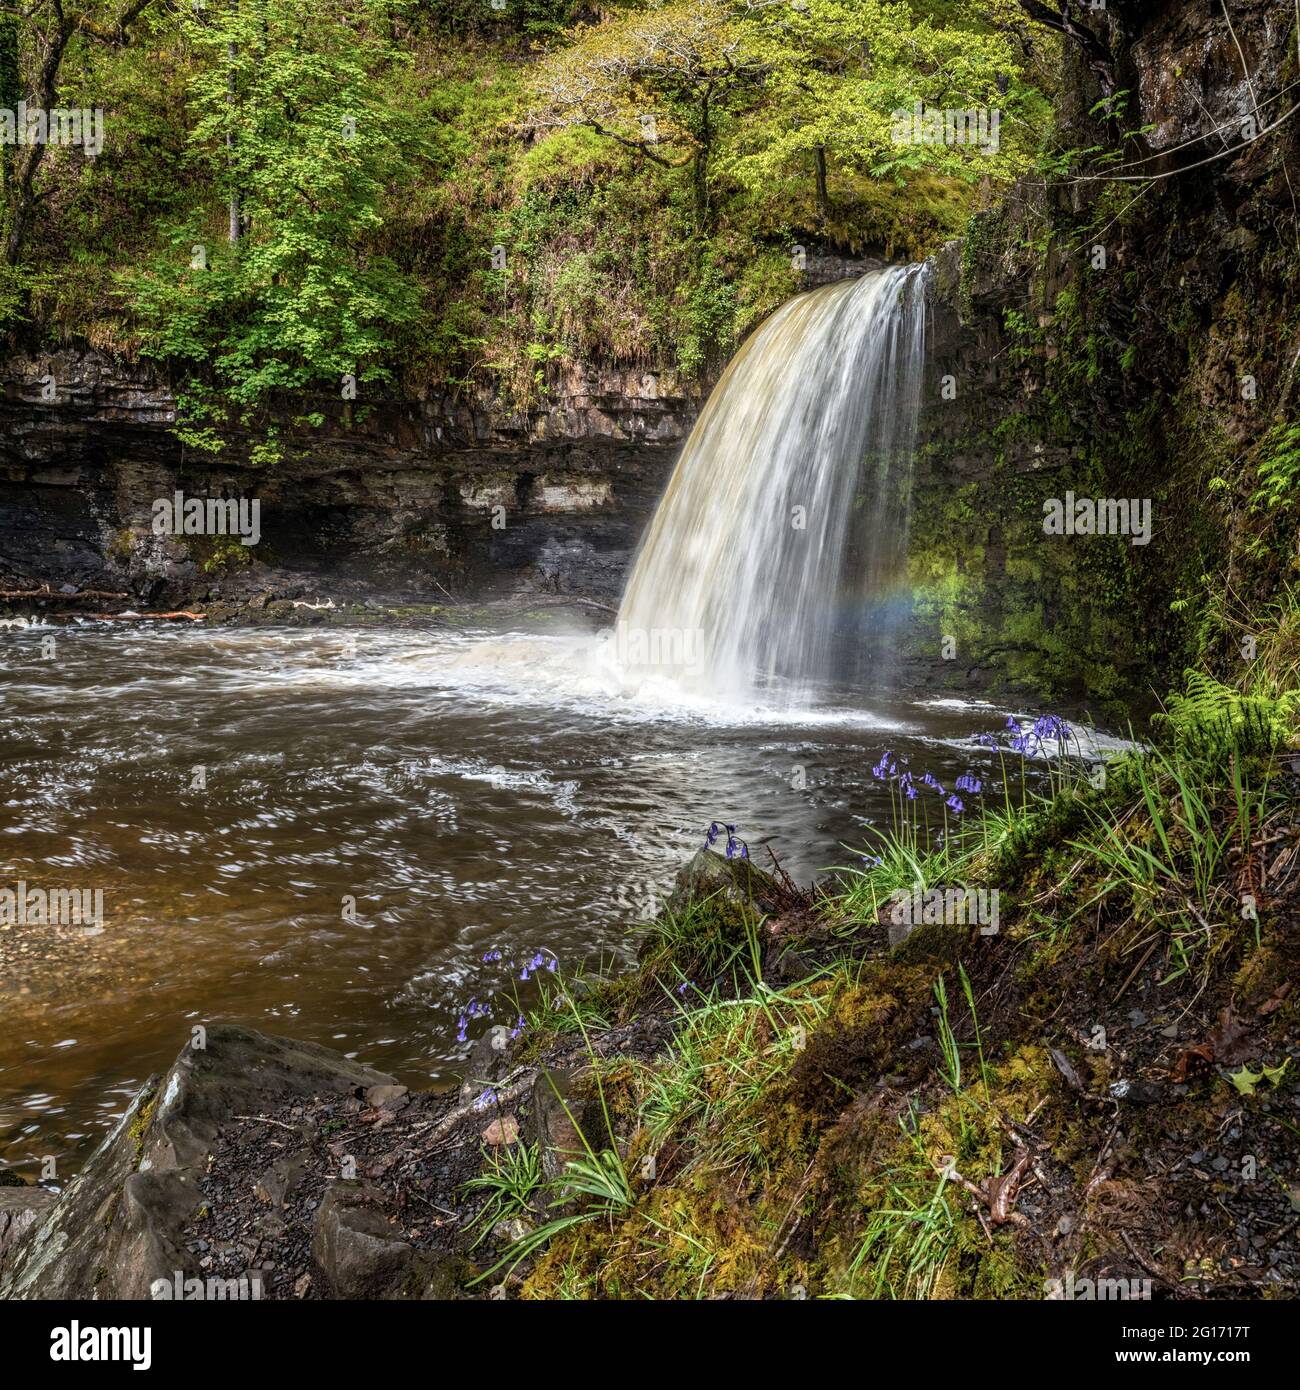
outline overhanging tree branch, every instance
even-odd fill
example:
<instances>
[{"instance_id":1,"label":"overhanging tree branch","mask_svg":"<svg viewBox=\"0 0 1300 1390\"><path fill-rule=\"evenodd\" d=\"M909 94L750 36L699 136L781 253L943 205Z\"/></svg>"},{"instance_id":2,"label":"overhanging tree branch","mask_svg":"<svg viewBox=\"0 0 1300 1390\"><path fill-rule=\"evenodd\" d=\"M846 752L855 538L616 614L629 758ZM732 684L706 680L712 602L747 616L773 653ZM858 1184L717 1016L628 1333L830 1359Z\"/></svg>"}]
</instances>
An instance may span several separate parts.
<instances>
[{"instance_id":1,"label":"overhanging tree branch","mask_svg":"<svg viewBox=\"0 0 1300 1390\"><path fill-rule=\"evenodd\" d=\"M1018 0L1019 6L1029 18L1065 37L1078 47L1087 67L1097 77L1104 97L1113 97L1117 90L1115 59L1108 45L1076 16L1076 0L1058 0L1055 8L1038 0Z\"/></svg>"}]
</instances>

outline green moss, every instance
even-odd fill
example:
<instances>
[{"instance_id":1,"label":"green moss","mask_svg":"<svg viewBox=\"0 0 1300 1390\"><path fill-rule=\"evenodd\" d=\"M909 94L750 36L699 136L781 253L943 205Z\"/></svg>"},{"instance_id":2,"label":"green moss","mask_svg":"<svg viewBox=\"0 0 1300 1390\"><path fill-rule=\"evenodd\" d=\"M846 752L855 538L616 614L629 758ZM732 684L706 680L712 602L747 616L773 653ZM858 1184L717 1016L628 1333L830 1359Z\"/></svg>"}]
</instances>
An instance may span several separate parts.
<instances>
[{"instance_id":1,"label":"green moss","mask_svg":"<svg viewBox=\"0 0 1300 1390\"><path fill-rule=\"evenodd\" d=\"M127 1133L134 1146L135 1160L134 1165L137 1169L144 1155L144 1141L156 1107L157 1093L155 1089L142 1096L137 1112L129 1124Z\"/></svg>"}]
</instances>

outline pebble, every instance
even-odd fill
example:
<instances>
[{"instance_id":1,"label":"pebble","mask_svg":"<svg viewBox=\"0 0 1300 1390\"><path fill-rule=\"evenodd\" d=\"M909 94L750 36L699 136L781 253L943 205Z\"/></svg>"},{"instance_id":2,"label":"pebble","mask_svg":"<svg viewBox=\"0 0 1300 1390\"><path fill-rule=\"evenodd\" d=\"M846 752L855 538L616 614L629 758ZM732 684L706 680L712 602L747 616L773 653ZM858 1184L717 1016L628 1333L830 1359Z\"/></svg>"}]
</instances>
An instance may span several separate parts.
<instances>
[{"instance_id":1,"label":"pebble","mask_svg":"<svg viewBox=\"0 0 1300 1390\"><path fill-rule=\"evenodd\" d=\"M512 1145L519 1140L519 1124L514 1114L508 1114L498 1119L494 1119L482 1133L483 1140L488 1144L493 1146Z\"/></svg>"}]
</instances>

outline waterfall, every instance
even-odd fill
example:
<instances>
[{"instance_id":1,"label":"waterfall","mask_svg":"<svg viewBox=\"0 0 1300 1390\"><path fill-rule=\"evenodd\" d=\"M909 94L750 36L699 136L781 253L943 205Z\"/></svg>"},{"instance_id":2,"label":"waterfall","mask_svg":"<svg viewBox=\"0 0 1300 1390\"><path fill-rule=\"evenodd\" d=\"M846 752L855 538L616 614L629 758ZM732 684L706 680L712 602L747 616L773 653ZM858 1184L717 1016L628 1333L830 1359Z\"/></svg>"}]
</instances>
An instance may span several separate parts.
<instances>
[{"instance_id":1,"label":"waterfall","mask_svg":"<svg viewBox=\"0 0 1300 1390\"><path fill-rule=\"evenodd\" d=\"M661 680L725 701L797 706L815 703L832 683L887 675L888 648L906 605L902 586L916 421L924 349L925 269L913 266L886 269L797 296L782 306L747 340L714 389L685 446L640 549L619 610L615 658L626 686Z\"/></svg>"}]
</instances>

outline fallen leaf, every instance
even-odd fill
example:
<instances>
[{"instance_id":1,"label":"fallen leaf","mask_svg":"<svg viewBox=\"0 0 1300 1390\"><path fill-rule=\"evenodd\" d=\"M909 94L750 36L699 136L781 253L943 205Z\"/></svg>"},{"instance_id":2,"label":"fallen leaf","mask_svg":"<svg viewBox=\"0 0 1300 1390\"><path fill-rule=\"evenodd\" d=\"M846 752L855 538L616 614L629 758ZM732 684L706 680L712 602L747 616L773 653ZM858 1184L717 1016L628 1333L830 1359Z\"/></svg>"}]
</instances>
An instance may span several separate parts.
<instances>
[{"instance_id":1,"label":"fallen leaf","mask_svg":"<svg viewBox=\"0 0 1300 1390\"><path fill-rule=\"evenodd\" d=\"M1292 990L1293 982L1287 981L1260 1007L1258 1012L1262 1016L1266 1016L1274 1012L1280 1007Z\"/></svg>"},{"instance_id":2,"label":"fallen leaf","mask_svg":"<svg viewBox=\"0 0 1300 1390\"><path fill-rule=\"evenodd\" d=\"M1277 1087L1290 1064L1291 1059L1287 1058L1280 1066L1274 1067L1263 1066L1259 1072L1254 1072L1244 1065L1237 1073L1230 1073L1228 1078L1242 1095L1253 1097L1257 1086L1266 1079L1273 1088Z\"/></svg>"},{"instance_id":3,"label":"fallen leaf","mask_svg":"<svg viewBox=\"0 0 1300 1390\"><path fill-rule=\"evenodd\" d=\"M1236 1015L1232 1005L1228 1004L1220 1013L1218 1027L1210 1033L1208 1041L1213 1050L1213 1059L1224 1066L1243 1060L1245 1053L1245 1043L1249 1030Z\"/></svg>"},{"instance_id":4,"label":"fallen leaf","mask_svg":"<svg viewBox=\"0 0 1300 1390\"><path fill-rule=\"evenodd\" d=\"M1215 1050L1212 1044L1207 1042L1186 1049L1179 1055L1174 1069L1171 1073L1171 1081L1180 1084L1188 1081L1190 1075L1208 1070L1215 1062Z\"/></svg>"}]
</instances>

